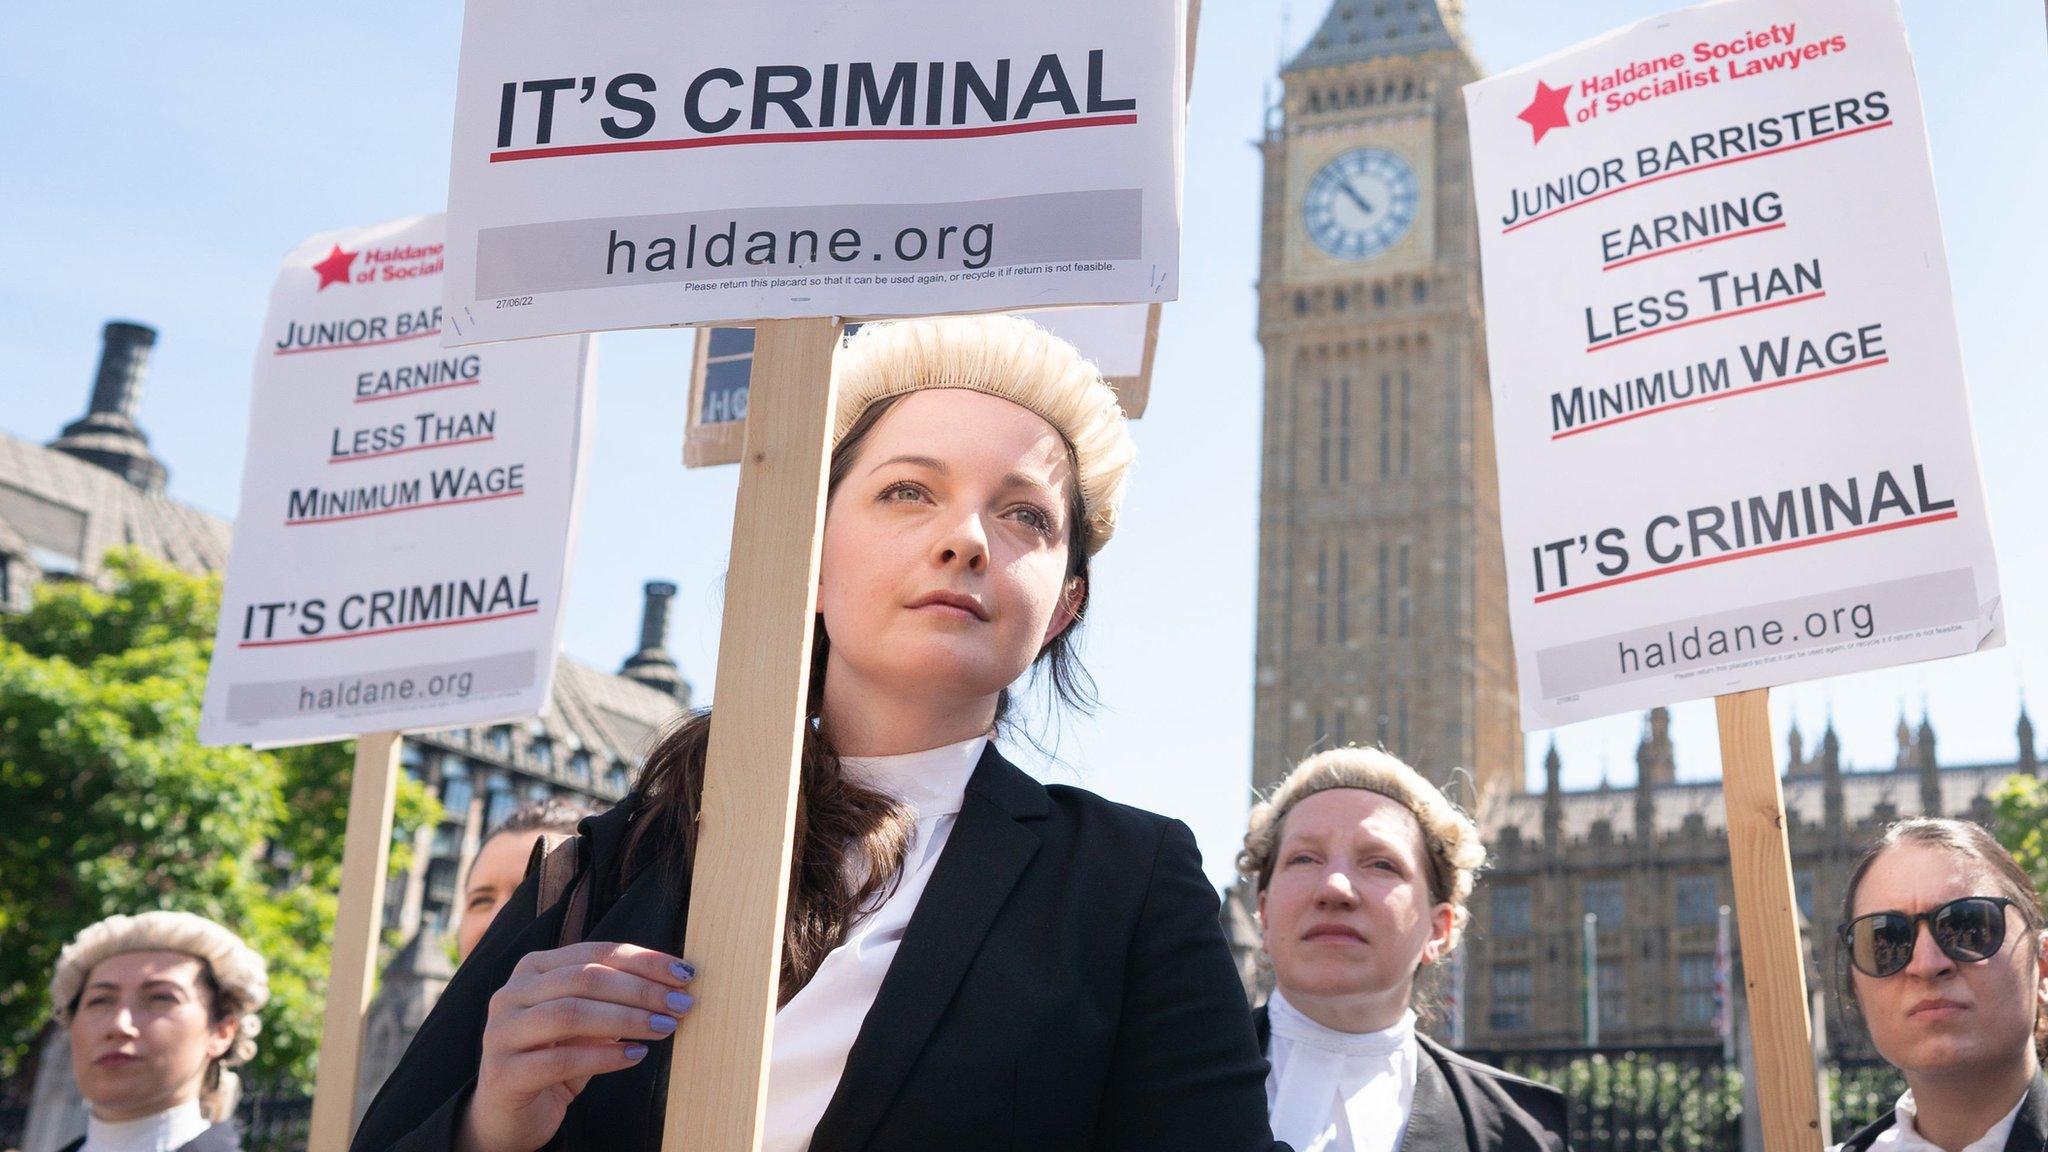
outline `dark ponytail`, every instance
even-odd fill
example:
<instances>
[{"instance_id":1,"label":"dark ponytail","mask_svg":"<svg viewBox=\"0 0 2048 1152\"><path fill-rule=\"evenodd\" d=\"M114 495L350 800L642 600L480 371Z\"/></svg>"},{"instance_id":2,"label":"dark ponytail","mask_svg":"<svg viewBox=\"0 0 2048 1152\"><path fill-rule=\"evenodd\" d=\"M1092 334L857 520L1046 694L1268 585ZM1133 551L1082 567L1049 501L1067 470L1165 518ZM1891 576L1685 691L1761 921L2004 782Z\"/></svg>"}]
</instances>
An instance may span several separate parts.
<instances>
[{"instance_id":1,"label":"dark ponytail","mask_svg":"<svg viewBox=\"0 0 2048 1152\"><path fill-rule=\"evenodd\" d=\"M810 723L804 726L789 897L783 940L779 1002L785 1004L807 983L863 910L880 904L899 875L914 832L914 819L888 795L847 778L820 714L830 641L821 616L815 623L807 704ZM707 709L689 714L670 729L649 753L634 790L640 811L626 845L619 881L622 887L646 867L661 863L686 880L694 857L712 715ZM1093 704L1092 684L1073 650L1081 618L1042 649L1035 662L1055 699L1082 710ZM862 444L899 396L870 404L833 450L828 479L827 502L851 471ZM1069 500L1069 576L1086 580L1088 567L1082 544L1082 509L1077 482ZM995 722L1002 731L1011 709L1008 689L998 696Z\"/></svg>"}]
</instances>

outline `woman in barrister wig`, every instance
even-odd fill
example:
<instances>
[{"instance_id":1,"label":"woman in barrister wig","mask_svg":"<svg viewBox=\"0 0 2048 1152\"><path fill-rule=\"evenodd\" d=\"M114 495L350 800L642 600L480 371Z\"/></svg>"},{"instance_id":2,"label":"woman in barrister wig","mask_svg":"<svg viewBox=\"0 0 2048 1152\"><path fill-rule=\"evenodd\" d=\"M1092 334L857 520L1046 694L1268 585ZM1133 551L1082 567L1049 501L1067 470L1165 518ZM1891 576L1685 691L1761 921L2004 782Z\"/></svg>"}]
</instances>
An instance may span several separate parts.
<instances>
[{"instance_id":1,"label":"woman in barrister wig","mask_svg":"<svg viewBox=\"0 0 2048 1152\"><path fill-rule=\"evenodd\" d=\"M1963 820L1918 818L1892 824L1855 867L1846 888L1838 951L1843 998L1860 1012L1879 1054L1902 1072L1908 1086L1893 1110L1849 1138L1841 1147L1854 1152L2042 1152L2048 1149L2048 1079L2042 1075L2043 1017L2048 1001L2048 949L2039 894L2025 871L1982 826Z\"/></svg>"},{"instance_id":2,"label":"woman in barrister wig","mask_svg":"<svg viewBox=\"0 0 2048 1152\"><path fill-rule=\"evenodd\" d=\"M838 402L819 583L819 615L763 1146L773 1152L929 1152L936 1149L1270 1149L1261 1059L1192 835L1182 823L1032 780L996 750L1013 683L1035 668L1068 703L1084 693L1072 641L1089 592L1090 561L1110 538L1134 450L1112 390L1071 347L1023 319L982 317L865 325L835 356ZM701 713L664 736L626 801L581 825L576 878L555 897L548 856L513 895L450 984L359 1128L355 1149L529 1151L540 1147L651 1150L659 1143L670 1068L670 1035L691 1023L686 907L710 716Z\"/></svg>"},{"instance_id":3,"label":"woman in barrister wig","mask_svg":"<svg viewBox=\"0 0 2048 1152\"><path fill-rule=\"evenodd\" d=\"M253 1057L260 1024L256 1014L268 999L267 964L230 929L189 912L151 911L136 915L114 915L83 929L59 955L50 988L55 1019L68 1029L74 1078L88 1107L88 1133L62 1150L68 1152L236 1152L241 1143L233 1120L240 1080L231 1069Z\"/></svg>"},{"instance_id":4,"label":"woman in barrister wig","mask_svg":"<svg viewBox=\"0 0 2048 1152\"><path fill-rule=\"evenodd\" d=\"M1265 1089L1275 1136L1301 1152L1561 1152L1569 1146L1566 1101L1556 1090L1458 1056L1419 1032L1413 1003L1420 970L1444 963L1458 943L1468 915L1464 906L1486 856L1474 823L1417 771L1383 751L1348 747L1319 753L1298 765L1254 811L1237 867L1256 889L1264 950L1275 978L1275 992L1256 1014L1256 1028L1272 1064Z\"/></svg>"}]
</instances>

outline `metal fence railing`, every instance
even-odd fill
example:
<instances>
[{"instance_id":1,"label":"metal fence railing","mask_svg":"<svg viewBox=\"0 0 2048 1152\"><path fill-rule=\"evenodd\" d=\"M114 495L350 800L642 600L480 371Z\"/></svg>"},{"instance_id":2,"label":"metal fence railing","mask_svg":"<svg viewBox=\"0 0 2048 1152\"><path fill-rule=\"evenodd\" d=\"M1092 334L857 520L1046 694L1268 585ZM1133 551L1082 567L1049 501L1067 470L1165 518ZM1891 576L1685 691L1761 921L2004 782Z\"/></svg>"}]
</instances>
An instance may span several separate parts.
<instances>
[{"instance_id":1,"label":"metal fence railing","mask_svg":"<svg viewBox=\"0 0 2048 1152\"><path fill-rule=\"evenodd\" d=\"M1466 1056L1559 1088L1569 1102L1572 1148L1581 1152L1739 1152L1743 1101L1742 1077L1736 1067L1725 1062L1719 1046L1681 1046L1466 1051ZM1896 1070L1876 1059L1830 1064L1828 1074L1833 1139L1838 1141L1891 1108L1904 1085Z\"/></svg>"}]
</instances>

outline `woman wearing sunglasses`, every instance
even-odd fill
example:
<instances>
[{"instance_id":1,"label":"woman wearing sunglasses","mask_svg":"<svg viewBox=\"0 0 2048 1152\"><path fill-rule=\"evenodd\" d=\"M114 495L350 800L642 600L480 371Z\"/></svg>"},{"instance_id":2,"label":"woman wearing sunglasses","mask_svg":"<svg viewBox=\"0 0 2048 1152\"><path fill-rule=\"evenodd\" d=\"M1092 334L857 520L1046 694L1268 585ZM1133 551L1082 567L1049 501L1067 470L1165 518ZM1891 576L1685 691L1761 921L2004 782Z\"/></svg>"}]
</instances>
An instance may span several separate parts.
<instances>
[{"instance_id":1,"label":"woman wearing sunglasses","mask_svg":"<svg viewBox=\"0 0 2048 1152\"><path fill-rule=\"evenodd\" d=\"M1892 824L1857 865L1847 887L1840 945L1845 999L1859 1008L1879 1053L1903 1073L1909 1087L1894 1110L1843 1143L1844 1152L2041 1152L2048 1149L2048 1090L2036 1045L2048 984L2044 982L2044 960L2048 960L2039 895L2021 867L1982 827L1966 821L1922 818Z\"/></svg>"}]
</instances>

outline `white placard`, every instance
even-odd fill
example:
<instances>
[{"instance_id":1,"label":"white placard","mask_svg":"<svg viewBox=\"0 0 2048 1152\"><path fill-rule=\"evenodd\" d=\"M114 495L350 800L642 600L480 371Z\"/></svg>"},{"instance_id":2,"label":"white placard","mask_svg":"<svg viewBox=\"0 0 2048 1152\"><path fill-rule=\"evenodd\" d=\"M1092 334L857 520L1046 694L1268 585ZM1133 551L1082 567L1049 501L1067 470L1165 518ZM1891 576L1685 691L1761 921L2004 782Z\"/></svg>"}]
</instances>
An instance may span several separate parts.
<instances>
[{"instance_id":1,"label":"white placard","mask_svg":"<svg viewBox=\"0 0 2048 1152\"><path fill-rule=\"evenodd\" d=\"M447 302L449 344L594 330L821 316L869 318L1172 300L1176 292L1184 108L1186 0L1049 0L1026 6L965 5L949 0L754 0L743 12L704 0L575 0L539 5L502 0L466 3L450 176Z\"/></svg>"},{"instance_id":2,"label":"white placard","mask_svg":"<svg viewBox=\"0 0 2048 1152\"><path fill-rule=\"evenodd\" d=\"M754 337L752 330L736 327L714 327L699 334L693 359L684 442L684 462L689 468L739 463L743 454L746 415L751 378ZM1141 418L1148 401L1161 305L1114 305L1055 309L1021 314L1069 342L1095 365L1113 389L1128 418ZM845 333L849 338L860 326L850 323Z\"/></svg>"},{"instance_id":3,"label":"white placard","mask_svg":"<svg viewBox=\"0 0 2048 1152\"><path fill-rule=\"evenodd\" d=\"M1540 728L1670 702L1976 651L2002 642L2000 601L1919 96L1895 0L1730 0L1650 20L1466 88L1480 231L1506 570L1525 729Z\"/></svg>"},{"instance_id":4,"label":"white placard","mask_svg":"<svg viewBox=\"0 0 2048 1152\"><path fill-rule=\"evenodd\" d=\"M586 455L594 366L590 337L563 337L452 351L440 346L444 220L435 214L316 236L289 254L276 281L256 358L243 486L201 724L201 738L208 744L309 742L383 730L429 728L538 715L548 702Z\"/></svg>"}]
</instances>

